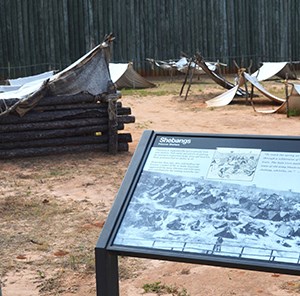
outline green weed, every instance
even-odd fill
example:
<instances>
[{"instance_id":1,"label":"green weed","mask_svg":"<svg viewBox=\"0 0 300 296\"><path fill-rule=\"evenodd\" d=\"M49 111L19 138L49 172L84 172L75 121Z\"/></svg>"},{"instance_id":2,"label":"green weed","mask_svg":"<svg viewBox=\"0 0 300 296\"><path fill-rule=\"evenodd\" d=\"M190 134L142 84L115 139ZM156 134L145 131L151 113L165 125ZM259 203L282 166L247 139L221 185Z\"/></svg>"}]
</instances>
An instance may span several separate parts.
<instances>
[{"instance_id":1,"label":"green weed","mask_svg":"<svg viewBox=\"0 0 300 296\"><path fill-rule=\"evenodd\" d=\"M288 113L289 116L300 116L300 110L296 109L290 109Z\"/></svg>"},{"instance_id":2,"label":"green weed","mask_svg":"<svg viewBox=\"0 0 300 296\"><path fill-rule=\"evenodd\" d=\"M148 89L123 89L122 91L121 89L122 96L131 96L129 95L142 97L149 96L161 96L177 94L178 93L170 90L166 90L154 89L156 90L151 89L147 90Z\"/></svg>"},{"instance_id":3,"label":"green weed","mask_svg":"<svg viewBox=\"0 0 300 296\"><path fill-rule=\"evenodd\" d=\"M168 294L172 294L174 296L190 296L185 288L180 289L176 286L171 286L163 284L160 282L156 282L152 283L143 285L144 293L155 293L158 295Z\"/></svg>"}]
</instances>

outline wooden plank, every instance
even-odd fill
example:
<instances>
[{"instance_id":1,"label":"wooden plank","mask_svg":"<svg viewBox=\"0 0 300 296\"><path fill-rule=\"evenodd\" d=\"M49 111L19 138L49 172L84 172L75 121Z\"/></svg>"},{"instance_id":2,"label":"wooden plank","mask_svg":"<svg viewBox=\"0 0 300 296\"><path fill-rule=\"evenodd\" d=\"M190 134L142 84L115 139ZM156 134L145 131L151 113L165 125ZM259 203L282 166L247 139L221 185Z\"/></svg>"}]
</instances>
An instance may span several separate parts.
<instances>
[{"instance_id":1,"label":"wooden plank","mask_svg":"<svg viewBox=\"0 0 300 296\"><path fill-rule=\"evenodd\" d=\"M38 62L37 69L37 73L39 73L44 72L49 70L47 63L46 48L48 45L46 41L46 37L44 33L44 26L46 25L44 21L45 5L45 0L43 0L39 2L39 12L36 18L37 27L36 28L37 32L38 40L36 43L38 49L37 64Z\"/></svg>"},{"instance_id":2,"label":"wooden plank","mask_svg":"<svg viewBox=\"0 0 300 296\"><path fill-rule=\"evenodd\" d=\"M75 1L72 1L72 12L74 16L73 21L73 44L72 48L70 48L71 53L72 51L72 62L79 58L80 54L80 40L81 28L79 22L79 12L80 8L79 3L81 1L77 0L73 0Z\"/></svg>"},{"instance_id":3,"label":"wooden plank","mask_svg":"<svg viewBox=\"0 0 300 296\"><path fill-rule=\"evenodd\" d=\"M12 25L12 23L13 19L11 15L11 8L10 3L6 2L5 1L5 5L4 9L5 13L5 17L6 37L4 42L6 42L7 46L7 54L5 64L6 65L9 67L14 66L14 61L12 53L13 53L13 49L12 51L13 45ZM8 77L14 77L15 73L14 73L13 69L8 69Z\"/></svg>"},{"instance_id":4,"label":"wooden plank","mask_svg":"<svg viewBox=\"0 0 300 296\"><path fill-rule=\"evenodd\" d=\"M7 66L7 61L5 64L4 60L4 56L7 60L7 52L8 52L6 40L7 35L6 32L6 26L0 26L0 40L2 40L2 42L0 44L0 80L4 80L4 79L8 78L8 72L6 68ZM0 19L3 20L3 23L6 23L5 10L5 5L4 1L0 1ZM2 64L1 61L1 57L2 59Z\"/></svg>"},{"instance_id":5,"label":"wooden plank","mask_svg":"<svg viewBox=\"0 0 300 296\"><path fill-rule=\"evenodd\" d=\"M43 8L41 11L43 21L42 26L42 30L44 37L44 42L42 46L43 46L45 58L45 62L47 62L48 63L50 68L52 69L56 69L56 67L54 67L54 64L52 60L51 62L51 49L50 44L51 40L50 33L50 27L51 25L49 19L49 8L51 4L51 1L43 0Z\"/></svg>"},{"instance_id":6,"label":"wooden plank","mask_svg":"<svg viewBox=\"0 0 300 296\"><path fill-rule=\"evenodd\" d=\"M66 45L68 38L68 32L65 28L66 23L64 20L65 13L64 12L64 2L66 1L58 1L56 5L57 5L57 14L55 17L55 21L57 24L57 29L59 33L60 34L56 34L57 36L57 43L56 45L58 48L57 52L58 56L56 59L58 61L60 71L66 67L64 60L66 60L65 51Z\"/></svg>"},{"instance_id":7,"label":"wooden plank","mask_svg":"<svg viewBox=\"0 0 300 296\"><path fill-rule=\"evenodd\" d=\"M12 61L11 61L14 66L15 74L13 75L21 76L23 75L22 70L23 70L20 66L20 47L19 40L18 24L15 20L17 19L18 15L17 3L16 1L12 1L10 5L11 17L13 21L11 23L11 36L15 36L15 37L12 43L12 49L11 47L12 55Z\"/></svg>"},{"instance_id":8,"label":"wooden plank","mask_svg":"<svg viewBox=\"0 0 300 296\"><path fill-rule=\"evenodd\" d=\"M30 66L30 72L34 74L38 74L35 67L36 63L36 58L38 53L37 51L36 40L38 40L38 38L36 38L36 32L35 27L37 26L36 22L37 8L38 4L35 0L31 0L33 1L27 2L30 3L28 8L27 6L28 12L27 16L28 36L28 41L29 41L28 45L28 49L30 53L30 64L27 66ZM26 72L26 75L30 75L29 73L27 74Z\"/></svg>"},{"instance_id":9,"label":"wooden plank","mask_svg":"<svg viewBox=\"0 0 300 296\"><path fill-rule=\"evenodd\" d=\"M207 42L201 42L201 46L202 48L201 53L203 56L208 58L209 56L209 52L208 45L210 30L208 29L207 22L207 17L208 19L207 12L207 1L203 1L203 9L204 7L202 14L202 23L204 35L203 33L202 37L202 41L207 40Z\"/></svg>"}]
</instances>

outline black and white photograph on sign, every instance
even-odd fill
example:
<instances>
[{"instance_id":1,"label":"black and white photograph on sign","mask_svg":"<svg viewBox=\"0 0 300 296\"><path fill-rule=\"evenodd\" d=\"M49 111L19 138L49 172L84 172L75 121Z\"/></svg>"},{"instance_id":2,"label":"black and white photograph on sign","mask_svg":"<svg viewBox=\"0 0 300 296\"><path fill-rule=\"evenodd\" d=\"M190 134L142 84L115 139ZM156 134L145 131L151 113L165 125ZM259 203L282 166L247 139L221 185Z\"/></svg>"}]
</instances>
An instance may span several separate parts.
<instances>
[{"instance_id":1,"label":"black and white photograph on sign","mask_svg":"<svg viewBox=\"0 0 300 296\"><path fill-rule=\"evenodd\" d=\"M221 148L217 148L213 157L208 173L207 178L212 179L224 179L237 180L252 181L255 173L260 154L261 149L243 149Z\"/></svg>"},{"instance_id":2,"label":"black and white photograph on sign","mask_svg":"<svg viewBox=\"0 0 300 296\"><path fill-rule=\"evenodd\" d=\"M191 149L188 157L189 149L173 148L161 148L153 147L147 160L113 243L115 245L142 247L165 250L222 256L278 262L300 264L300 181L300 153L266 152L256 149ZM161 155L173 155L173 169L167 166L163 173L163 162L170 164L167 157L162 158ZM188 162L193 163L192 173L188 173ZM200 158L199 166L193 157ZM180 157L180 150L185 155ZM157 165L161 161L162 165Z\"/></svg>"}]
</instances>

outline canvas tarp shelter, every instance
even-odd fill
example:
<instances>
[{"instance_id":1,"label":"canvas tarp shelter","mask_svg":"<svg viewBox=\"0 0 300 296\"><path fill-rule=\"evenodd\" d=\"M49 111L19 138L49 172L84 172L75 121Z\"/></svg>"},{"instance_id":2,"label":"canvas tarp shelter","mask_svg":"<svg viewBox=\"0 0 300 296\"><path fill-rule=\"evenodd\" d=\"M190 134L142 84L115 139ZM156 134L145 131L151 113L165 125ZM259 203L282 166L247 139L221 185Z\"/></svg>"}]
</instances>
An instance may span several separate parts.
<instances>
[{"instance_id":1,"label":"canvas tarp shelter","mask_svg":"<svg viewBox=\"0 0 300 296\"><path fill-rule=\"evenodd\" d=\"M269 99L277 103L283 103L287 100L285 98L283 99L276 96L268 92L263 86L256 78L252 76L247 73L244 73L244 76L247 81L248 81L258 90L265 96Z\"/></svg>"},{"instance_id":2,"label":"canvas tarp shelter","mask_svg":"<svg viewBox=\"0 0 300 296\"><path fill-rule=\"evenodd\" d=\"M55 71L48 71L46 72L30 76L15 78L17 79L8 79L8 81L9 85L14 86L20 86L20 87L25 84L38 80L45 80L51 77L55 74Z\"/></svg>"},{"instance_id":3,"label":"canvas tarp shelter","mask_svg":"<svg viewBox=\"0 0 300 296\"><path fill-rule=\"evenodd\" d=\"M24 85L19 89L15 91L0 93L0 117L13 111L17 112L21 116L31 109L45 96L57 96L66 94L71 95L86 92L95 96L104 93L111 91L112 83L110 76L108 64L110 52L109 48L109 44L112 40L109 35L108 38L101 44L97 46L78 60L62 71L52 76L46 80L42 79L31 82ZM7 106L6 100L16 99L16 103L11 106Z\"/></svg>"},{"instance_id":4,"label":"canvas tarp shelter","mask_svg":"<svg viewBox=\"0 0 300 296\"><path fill-rule=\"evenodd\" d=\"M155 87L155 84L154 84L143 77L138 73L134 70L132 63L111 63L110 62L109 67L111 78L117 89L128 88L148 88Z\"/></svg>"},{"instance_id":5,"label":"canvas tarp shelter","mask_svg":"<svg viewBox=\"0 0 300 296\"><path fill-rule=\"evenodd\" d=\"M174 71L178 71L182 73L186 74L191 70L192 70L194 74L199 75L206 74L206 73L198 64L193 61L191 61L187 58L186 57L182 57L178 60L171 60L171 59L167 61L156 60L148 58L146 59L152 66L152 70L154 65L163 70L165 70L172 74ZM214 72L218 72L218 66L223 65L221 66L225 66L227 65L217 62L205 62L206 65L210 71Z\"/></svg>"},{"instance_id":6,"label":"canvas tarp shelter","mask_svg":"<svg viewBox=\"0 0 300 296\"><path fill-rule=\"evenodd\" d=\"M248 81L265 96L269 99L276 103L279 103L280 105L273 109L269 110L254 110L257 112L269 114L272 113L287 113L287 107L291 111L296 112L300 112L300 84L296 84L292 83L292 89L290 95L286 98L280 98L268 92L255 77L253 77L247 73L244 72L243 74L246 80ZM228 105L234 99L235 93L238 89L238 85L215 98L206 101L207 107L220 107Z\"/></svg>"},{"instance_id":7,"label":"canvas tarp shelter","mask_svg":"<svg viewBox=\"0 0 300 296\"><path fill-rule=\"evenodd\" d=\"M236 86L228 90L224 93L214 98L207 101L206 100L207 107L220 107L228 105L234 98L239 87L237 84Z\"/></svg>"},{"instance_id":8,"label":"canvas tarp shelter","mask_svg":"<svg viewBox=\"0 0 300 296\"><path fill-rule=\"evenodd\" d=\"M274 109L268 110L256 110L257 112L262 113L268 114L275 113L281 113L294 112L299 113L300 111L300 84L292 84L292 89L290 95L288 96L288 100L286 100L279 106Z\"/></svg>"},{"instance_id":9,"label":"canvas tarp shelter","mask_svg":"<svg viewBox=\"0 0 300 296\"><path fill-rule=\"evenodd\" d=\"M291 64L287 62L264 62L260 68L254 73L251 76L256 78L259 81L263 81L271 78L274 76L278 76L279 78L286 79L286 78L291 79L297 79L297 78L296 74L292 70L290 66Z\"/></svg>"},{"instance_id":10,"label":"canvas tarp shelter","mask_svg":"<svg viewBox=\"0 0 300 296\"><path fill-rule=\"evenodd\" d=\"M13 91L17 90L22 86L16 85L18 86L6 85L0 85L0 93L5 92Z\"/></svg>"},{"instance_id":11,"label":"canvas tarp shelter","mask_svg":"<svg viewBox=\"0 0 300 296\"><path fill-rule=\"evenodd\" d=\"M54 75L55 71L48 71L46 72L30 76L22 77L14 79L9 79L5 81L7 83L4 85L0 85L0 93L3 92L14 91L20 88L25 84L33 82L39 80L45 80L49 78Z\"/></svg>"},{"instance_id":12,"label":"canvas tarp shelter","mask_svg":"<svg viewBox=\"0 0 300 296\"><path fill-rule=\"evenodd\" d=\"M210 100L206 101L207 106L210 107L219 107L228 105L234 98L238 89L237 85L235 87L216 97ZM258 90L265 96L269 99L277 103L283 104L286 100L273 95L267 91L259 81L254 77L245 72L243 72L243 77L248 81ZM242 81L238 84L241 85Z\"/></svg>"},{"instance_id":13,"label":"canvas tarp shelter","mask_svg":"<svg viewBox=\"0 0 300 296\"><path fill-rule=\"evenodd\" d=\"M194 71L194 74L198 75L205 74L205 71L198 65L195 62L191 61L191 62L185 57L183 57L177 61L174 65L178 71L186 74L189 70L189 68ZM214 72L217 71L217 63L209 62L205 62L207 67L209 68L209 70Z\"/></svg>"},{"instance_id":14,"label":"canvas tarp shelter","mask_svg":"<svg viewBox=\"0 0 300 296\"><path fill-rule=\"evenodd\" d=\"M203 58L200 54L196 54L196 58L195 61L205 72L209 77L219 85L229 90L235 87L236 85L228 81L223 77L219 75L215 72L211 71L207 65L206 64ZM235 95L245 97L246 95L246 93L244 89L238 88Z\"/></svg>"}]
</instances>

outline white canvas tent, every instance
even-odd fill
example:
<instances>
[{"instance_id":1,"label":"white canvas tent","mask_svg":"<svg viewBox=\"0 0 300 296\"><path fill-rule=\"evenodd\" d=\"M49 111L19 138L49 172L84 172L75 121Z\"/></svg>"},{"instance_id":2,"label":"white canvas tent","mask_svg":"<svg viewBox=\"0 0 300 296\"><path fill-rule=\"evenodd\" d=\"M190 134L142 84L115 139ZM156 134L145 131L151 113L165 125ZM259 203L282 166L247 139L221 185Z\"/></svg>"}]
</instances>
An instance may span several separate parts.
<instances>
[{"instance_id":1,"label":"white canvas tent","mask_svg":"<svg viewBox=\"0 0 300 296\"><path fill-rule=\"evenodd\" d=\"M55 72L56 71L49 71L30 76L22 77L14 79L10 79L6 80L7 84L5 85L0 85L0 93L2 92L6 92L18 90L20 88L25 84L40 80L45 80L53 76Z\"/></svg>"},{"instance_id":2,"label":"white canvas tent","mask_svg":"<svg viewBox=\"0 0 300 296\"><path fill-rule=\"evenodd\" d=\"M255 110L256 112L268 114L275 113L284 113L291 112L300 113L300 84L290 83L292 85L292 89L290 93L287 98L280 98L274 95L267 91L259 81L254 77L244 72L243 75L245 79L249 82L262 94L267 98L276 103L281 105L269 110ZM238 88L238 84L237 86L214 98L206 101L207 107L220 107L228 105L234 99L236 92Z\"/></svg>"},{"instance_id":3,"label":"white canvas tent","mask_svg":"<svg viewBox=\"0 0 300 296\"><path fill-rule=\"evenodd\" d=\"M252 76L247 73L244 73L244 76L247 81L248 81L258 90L265 96L269 99L277 103L283 103L287 100L284 98L280 98L268 92L263 86L256 78Z\"/></svg>"},{"instance_id":4,"label":"white canvas tent","mask_svg":"<svg viewBox=\"0 0 300 296\"><path fill-rule=\"evenodd\" d=\"M279 106L273 109L269 110L256 110L257 112L262 113L268 114L275 113L281 113L283 114L289 112L294 112L299 114L300 112L300 84L292 84L292 89L290 94L286 100Z\"/></svg>"},{"instance_id":5,"label":"white canvas tent","mask_svg":"<svg viewBox=\"0 0 300 296\"><path fill-rule=\"evenodd\" d=\"M154 84L143 77L133 69L133 67L132 63L110 63L109 65L109 69L111 77L111 78L117 89L128 88L148 88L155 87L155 84Z\"/></svg>"},{"instance_id":6,"label":"white canvas tent","mask_svg":"<svg viewBox=\"0 0 300 296\"><path fill-rule=\"evenodd\" d=\"M291 64L287 62L264 62L260 68L254 73L251 76L256 78L259 81L263 81L271 78L274 76L278 76L279 78L286 79L286 78L291 79L297 79L297 78L296 74L292 71L291 67Z\"/></svg>"},{"instance_id":7,"label":"white canvas tent","mask_svg":"<svg viewBox=\"0 0 300 296\"><path fill-rule=\"evenodd\" d=\"M228 81L223 77L217 73L213 71L211 71L204 60L204 58L198 53L194 56L196 57L195 62L196 64L202 68L209 77L219 85L227 89L227 90L231 90L233 88L237 85ZM244 90L239 87L235 93L235 95L240 97L244 97L247 95L246 94L245 90Z\"/></svg>"},{"instance_id":8,"label":"white canvas tent","mask_svg":"<svg viewBox=\"0 0 300 296\"><path fill-rule=\"evenodd\" d=\"M190 63L187 58L183 57L175 63L175 65L178 71L183 73L187 73L189 67L193 70L195 75L205 74L205 71L198 65L194 62L192 62ZM205 62L206 66L208 67L210 71L214 72L218 70L217 66L218 64L219 63L209 62Z\"/></svg>"},{"instance_id":9,"label":"white canvas tent","mask_svg":"<svg viewBox=\"0 0 300 296\"><path fill-rule=\"evenodd\" d=\"M235 87L216 97L207 101L206 102L207 106L210 107L220 107L228 105L234 98L238 89L237 85ZM269 99L277 103L283 104L286 100L275 96L268 92L258 80L254 77L245 72L244 71L243 76L247 81L248 81L258 90L265 96ZM238 85L241 85L241 81L240 84Z\"/></svg>"},{"instance_id":10,"label":"white canvas tent","mask_svg":"<svg viewBox=\"0 0 300 296\"><path fill-rule=\"evenodd\" d=\"M14 79L8 79L9 85L14 86L21 86L27 83L32 82L38 80L45 80L53 76L55 72L56 71L48 71L46 72L30 76L22 77Z\"/></svg>"},{"instance_id":11,"label":"white canvas tent","mask_svg":"<svg viewBox=\"0 0 300 296\"><path fill-rule=\"evenodd\" d=\"M239 85L236 85L236 86L228 90L224 93L214 98L207 101L206 102L207 107L220 107L228 105L234 98L239 87Z\"/></svg>"},{"instance_id":12,"label":"white canvas tent","mask_svg":"<svg viewBox=\"0 0 300 296\"><path fill-rule=\"evenodd\" d=\"M186 57L182 57L178 60L170 60L166 61L156 60L148 58L146 60L151 63L152 67L154 66L154 65L163 70L167 70L171 73L175 70L180 72L183 73L187 73L189 69L189 68L193 70L196 75L206 74L206 72L196 63L192 61L190 64L190 62ZM209 70L213 72L217 72L218 70L218 65L227 66L224 64L222 64L218 62L205 62L205 63Z\"/></svg>"}]
</instances>

